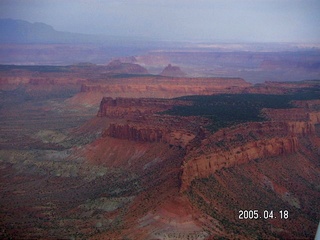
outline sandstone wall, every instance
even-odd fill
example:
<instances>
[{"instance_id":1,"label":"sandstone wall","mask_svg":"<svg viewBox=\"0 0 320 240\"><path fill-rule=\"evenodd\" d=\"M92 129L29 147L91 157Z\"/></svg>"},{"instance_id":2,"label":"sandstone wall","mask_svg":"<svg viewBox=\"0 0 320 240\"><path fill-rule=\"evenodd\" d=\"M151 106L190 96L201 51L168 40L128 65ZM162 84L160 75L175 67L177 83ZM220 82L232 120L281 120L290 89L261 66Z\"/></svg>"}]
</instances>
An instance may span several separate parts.
<instances>
[{"instance_id":1,"label":"sandstone wall","mask_svg":"<svg viewBox=\"0 0 320 240\"><path fill-rule=\"evenodd\" d=\"M191 102L166 99L157 99L135 98L118 98L114 99L110 97L104 97L101 102L99 110L97 116L102 117L113 117L122 118L129 115L133 115L150 114L158 112L167 110L174 106L191 104Z\"/></svg>"},{"instance_id":2,"label":"sandstone wall","mask_svg":"<svg viewBox=\"0 0 320 240\"><path fill-rule=\"evenodd\" d=\"M231 167L237 164L242 164L257 159L272 157L293 153L299 151L299 138L304 136L316 134L314 122L320 123L318 113L314 113L312 118L315 122L307 121L300 121L278 122L274 121L258 123L247 123L239 125L235 127L220 130L208 138L203 140L200 145L189 151L182 168L182 191L186 190L194 178L203 178L208 177L216 171L224 167Z\"/></svg>"},{"instance_id":3,"label":"sandstone wall","mask_svg":"<svg viewBox=\"0 0 320 240\"><path fill-rule=\"evenodd\" d=\"M189 142L195 138L195 136L193 133L183 130L170 130L167 128L163 128L147 126L141 126L125 124L126 125L118 124L110 124L109 128L104 132L103 136L107 136L120 139L124 139L132 141L143 142L159 142L166 143L172 145L181 147L185 147Z\"/></svg>"},{"instance_id":4,"label":"sandstone wall","mask_svg":"<svg viewBox=\"0 0 320 240\"><path fill-rule=\"evenodd\" d=\"M309 109L312 110L320 110L320 99L315 99L317 100L307 100L293 101L293 103L296 107Z\"/></svg>"},{"instance_id":5,"label":"sandstone wall","mask_svg":"<svg viewBox=\"0 0 320 240\"><path fill-rule=\"evenodd\" d=\"M301 108L291 108L287 109L263 109L262 113L268 118L271 120L276 121L308 121L309 119L309 115L307 111L305 109Z\"/></svg>"},{"instance_id":6,"label":"sandstone wall","mask_svg":"<svg viewBox=\"0 0 320 240\"><path fill-rule=\"evenodd\" d=\"M309 119L312 124L320 124L320 112L310 112L309 115Z\"/></svg>"},{"instance_id":7,"label":"sandstone wall","mask_svg":"<svg viewBox=\"0 0 320 240\"><path fill-rule=\"evenodd\" d=\"M114 97L143 98L170 98L191 95L206 95L222 93L239 93L252 85L239 78L183 78L161 77L134 77L130 78L108 79L95 84L84 84L81 88L81 92L97 92L102 93L106 96Z\"/></svg>"},{"instance_id":8,"label":"sandstone wall","mask_svg":"<svg viewBox=\"0 0 320 240\"><path fill-rule=\"evenodd\" d=\"M235 147L227 151L221 151L213 152L208 154L204 154L184 164L183 168L182 181L182 185L181 189L182 191L186 190L191 183L193 179L198 178L202 178L209 177L213 173L218 170L224 167L229 167L233 166L237 164L243 164L256 159L277 156L296 152L298 148L298 139L295 137L290 137L286 138L273 138L265 140L261 140L254 142L250 142L242 146Z\"/></svg>"}]
</instances>

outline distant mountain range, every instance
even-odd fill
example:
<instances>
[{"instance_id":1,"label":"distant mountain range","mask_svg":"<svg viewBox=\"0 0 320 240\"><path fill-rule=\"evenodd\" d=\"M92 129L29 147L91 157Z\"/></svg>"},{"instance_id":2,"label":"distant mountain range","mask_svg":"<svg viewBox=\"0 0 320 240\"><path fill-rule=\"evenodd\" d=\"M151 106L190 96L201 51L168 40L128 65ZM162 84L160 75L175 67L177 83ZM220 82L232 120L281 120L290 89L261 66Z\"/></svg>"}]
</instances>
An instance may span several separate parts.
<instances>
[{"instance_id":1,"label":"distant mountain range","mask_svg":"<svg viewBox=\"0 0 320 240\"><path fill-rule=\"evenodd\" d=\"M141 37L132 37L105 35L96 35L66 32L56 30L51 26L47 24L38 22L32 23L23 20L7 19L0 19L0 64L22 64L31 65L35 64L56 65L72 64L80 62L87 62L103 64L115 58L139 55L145 54L149 51L155 49L169 49L181 47L181 42L169 42L158 40L154 40Z\"/></svg>"},{"instance_id":2,"label":"distant mountain range","mask_svg":"<svg viewBox=\"0 0 320 240\"><path fill-rule=\"evenodd\" d=\"M0 19L0 43L14 43L18 44L41 43L65 43L69 44L78 43L97 43L105 41L108 37L93 35L67 32L57 31L51 26L44 23L31 23L27 21L22 20L6 19ZM113 39L108 38L109 41Z\"/></svg>"}]
</instances>

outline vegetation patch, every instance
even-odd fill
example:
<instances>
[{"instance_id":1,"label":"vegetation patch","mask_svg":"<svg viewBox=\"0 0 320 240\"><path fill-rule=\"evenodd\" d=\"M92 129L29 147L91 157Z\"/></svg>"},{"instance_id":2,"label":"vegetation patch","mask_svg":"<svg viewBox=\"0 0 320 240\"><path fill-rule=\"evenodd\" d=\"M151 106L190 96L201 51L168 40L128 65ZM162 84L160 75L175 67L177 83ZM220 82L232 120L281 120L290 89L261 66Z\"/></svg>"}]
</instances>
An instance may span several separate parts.
<instances>
[{"instance_id":1,"label":"vegetation patch","mask_svg":"<svg viewBox=\"0 0 320 240\"><path fill-rule=\"evenodd\" d=\"M213 132L221 128L228 127L241 123L259 121L266 121L265 117L261 115L261 110L264 108L269 108L280 109L291 108L294 106L290 103L294 100L308 100L319 99L320 93L320 88L313 88L311 89L301 89L300 91L290 94L281 95L263 94L225 94L205 96L188 96L177 98L178 100L192 101L194 105L188 106L175 106L171 109L162 113L165 114L183 116L199 116L207 118L210 120L210 124L206 127Z\"/></svg>"}]
</instances>

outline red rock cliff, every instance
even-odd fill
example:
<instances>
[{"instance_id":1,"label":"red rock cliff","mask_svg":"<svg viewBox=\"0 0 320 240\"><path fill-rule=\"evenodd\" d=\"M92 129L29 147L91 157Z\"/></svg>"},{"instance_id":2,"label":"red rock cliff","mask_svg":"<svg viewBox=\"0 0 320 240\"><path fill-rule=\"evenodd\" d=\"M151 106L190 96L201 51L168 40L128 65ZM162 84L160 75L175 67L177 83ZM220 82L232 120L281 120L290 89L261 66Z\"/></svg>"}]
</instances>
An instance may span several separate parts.
<instances>
[{"instance_id":1,"label":"red rock cliff","mask_svg":"<svg viewBox=\"0 0 320 240\"><path fill-rule=\"evenodd\" d=\"M305 136L315 134L315 123L308 121L297 121L279 122L274 121L270 122L241 124L236 127L220 130L208 138L203 140L200 145L190 150L185 159L182 169L182 191L186 190L194 178L203 178L208 177L216 171L224 167L226 168L231 167L237 164L242 164L257 159L273 157L297 152L299 148L299 138ZM316 118L317 124L320 118Z\"/></svg>"},{"instance_id":2,"label":"red rock cliff","mask_svg":"<svg viewBox=\"0 0 320 240\"><path fill-rule=\"evenodd\" d=\"M204 154L184 164L183 168L182 181L182 185L181 190L184 191L190 185L192 180L196 178L200 178L209 177L213 173L218 170L224 167L227 168L233 166L237 164L242 164L256 159L277 156L296 152L298 148L298 141L296 137L289 137L287 138L273 138L265 140L261 140L247 143L242 146L232 148L227 151L220 150L220 151Z\"/></svg>"},{"instance_id":3,"label":"red rock cliff","mask_svg":"<svg viewBox=\"0 0 320 240\"><path fill-rule=\"evenodd\" d=\"M142 114L150 114L158 112L167 110L174 106L181 105L187 105L192 103L184 101L173 100L167 99L157 99L135 98L118 98L114 99L109 97L105 97L101 100L99 111L97 116L102 117L113 117L122 118L129 115L134 115L138 116Z\"/></svg>"},{"instance_id":4,"label":"red rock cliff","mask_svg":"<svg viewBox=\"0 0 320 240\"><path fill-rule=\"evenodd\" d=\"M195 138L195 136L193 133L183 130L169 130L168 128L147 126L141 126L125 124L126 125L116 124L110 124L109 128L104 132L103 136L107 136L115 138L124 139L132 141L145 142L159 142L166 143L172 145L181 147L185 147L189 142Z\"/></svg>"},{"instance_id":5,"label":"red rock cliff","mask_svg":"<svg viewBox=\"0 0 320 240\"><path fill-rule=\"evenodd\" d=\"M140 98L170 98L191 95L206 95L224 93L239 93L253 85L240 78L191 78L159 77L152 77L147 76L143 77L138 77L120 78L114 79L110 78L102 80L98 83L86 83L81 88L81 93L86 93L95 92L102 93L106 96L115 97Z\"/></svg>"}]
</instances>

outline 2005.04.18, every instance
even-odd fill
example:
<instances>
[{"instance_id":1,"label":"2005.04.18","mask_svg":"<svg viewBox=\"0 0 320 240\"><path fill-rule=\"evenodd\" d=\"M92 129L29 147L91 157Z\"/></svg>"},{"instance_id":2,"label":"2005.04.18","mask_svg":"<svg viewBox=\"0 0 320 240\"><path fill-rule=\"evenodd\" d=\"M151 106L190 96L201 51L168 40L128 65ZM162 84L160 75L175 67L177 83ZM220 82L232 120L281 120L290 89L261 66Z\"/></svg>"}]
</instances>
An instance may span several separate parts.
<instances>
[{"instance_id":1,"label":"2005.04.18","mask_svg":"<svg viewBox=\"0 0 320 240\"><path fill-rule=\"evenodd\" d=\"M288 210L281 210L279 211L274 213L274 211L272 210L264 210L262 216L259 212L259 210L239 210L238 219L276 219L277 217L281 219L287 219L289 218L289 214Z\"/></svg>"}]
</instances>

